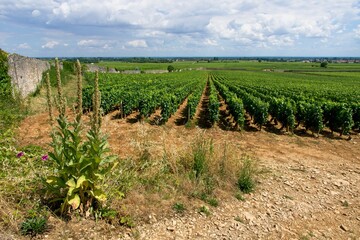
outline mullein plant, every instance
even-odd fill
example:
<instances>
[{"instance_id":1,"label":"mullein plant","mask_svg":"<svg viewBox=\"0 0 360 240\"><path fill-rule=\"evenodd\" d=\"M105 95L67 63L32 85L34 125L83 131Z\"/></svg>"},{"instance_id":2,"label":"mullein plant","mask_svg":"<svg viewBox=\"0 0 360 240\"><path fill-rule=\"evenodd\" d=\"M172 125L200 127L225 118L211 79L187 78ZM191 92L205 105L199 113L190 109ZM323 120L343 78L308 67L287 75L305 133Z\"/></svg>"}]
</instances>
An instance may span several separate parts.
<instances>
[{"instance_id":1,"label":"mullein plant","mask_svg":"<svg viewBox=\"0 0 360 240\"><path fill-rule=\"evenodd\" d=\"M46 94L48 106L49 115L49 119L51 124L51 126L54 120L52 109L51 92L50 77L48 72L46 75Z\"/></svg>"},{"instance_id":2,"label":"mullein plant","mask_svg":"<svg viewBox=\"0 0 360 240\"><path fill-rule=\"evenodd\" d=\"M59 113L57 120L58 126L53 132L51 146L54 150L49 153L50 161L53 161L54 165L53 174L45 179L45 184L47 192L47 198L50 199L50 205L63 216L76 210L82 215L88 216L90 214L106 202L106 195L102 189L104 177L109 174L115 165L114 163L115 157L108 155L109 149L108 143L106 137L101 133L100 94L98 84L98 74L96 74L95 85L95 89L93 99L93 113L91 117L91 126L86 135L86 139L83 139L82 128L82 82L81 65L78 60L76 64L78 93L77 100L76 116L74 121L69 121L66 115L66 102L62 94L60 71L58 61L56 58L57 82L58 93L57 100L57 106Z\"/></svg>"}]
</instances>

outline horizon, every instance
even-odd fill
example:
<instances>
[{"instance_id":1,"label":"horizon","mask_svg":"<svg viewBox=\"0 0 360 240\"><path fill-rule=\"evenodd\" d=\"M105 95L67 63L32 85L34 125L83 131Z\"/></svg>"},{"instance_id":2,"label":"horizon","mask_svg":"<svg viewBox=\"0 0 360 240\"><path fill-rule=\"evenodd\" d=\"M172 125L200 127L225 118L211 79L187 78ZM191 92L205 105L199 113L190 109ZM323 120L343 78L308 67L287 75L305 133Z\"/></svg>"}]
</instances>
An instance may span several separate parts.
<instances>
[{"instance_id":1,"label":"horizon","mask_svg":"<svg viewBox=\"0 0 360 240\"><path fill-rule=\"evenodd\" d=\"M76 56L58 56L57 58L61 59L72 58L96 58L103 59L101 58L126 59L136 58L143 59L152 59L150 58L159 59L177 59L175 58L184 59L197 59L195 58L204 59L211 59L218 58L218 60L228 60L235 59L233 60L244 59L249 59L258 60L259 58L268 59L282 58L285 59L356 59L354 60L360 59L360 56L257 56L253 55L255 56L149 56L127 56L129 57L121 56L82 56L84 57ZM53 57L46 57L48 56L40 57L36 57L36 56L32 58L44 58L42 59L55 58Z\"/></svg>"}]
</instances>

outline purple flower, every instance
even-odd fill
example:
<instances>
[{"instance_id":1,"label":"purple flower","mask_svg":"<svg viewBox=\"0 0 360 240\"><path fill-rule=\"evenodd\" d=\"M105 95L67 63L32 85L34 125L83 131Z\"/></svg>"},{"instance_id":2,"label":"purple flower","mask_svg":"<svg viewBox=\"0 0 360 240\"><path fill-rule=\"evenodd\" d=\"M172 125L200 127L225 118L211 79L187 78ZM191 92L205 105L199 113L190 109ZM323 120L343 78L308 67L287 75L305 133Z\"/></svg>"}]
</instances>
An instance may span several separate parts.
<instances>
[{"instance_id":1,"label":"purple flower","mask_svg":"<svg viewBox=\"0 0 360 240\"><path fill-rule=\"evenodd\" d=\"M43 155L41 158L42 161L47 161L49 157L47 156L49 155Z\"/></svg>"},{"instance_id":2,"label":"purple flower","mask_svg":"<svg viewBox=\"0 0 360 240\"><path fill-rule=\"evenodd\" d=\"M22 152L20 152L15 156L18 158L22 158L20 157L24 156L25 153L21 151Z\"/></svg>"}]
</instances>

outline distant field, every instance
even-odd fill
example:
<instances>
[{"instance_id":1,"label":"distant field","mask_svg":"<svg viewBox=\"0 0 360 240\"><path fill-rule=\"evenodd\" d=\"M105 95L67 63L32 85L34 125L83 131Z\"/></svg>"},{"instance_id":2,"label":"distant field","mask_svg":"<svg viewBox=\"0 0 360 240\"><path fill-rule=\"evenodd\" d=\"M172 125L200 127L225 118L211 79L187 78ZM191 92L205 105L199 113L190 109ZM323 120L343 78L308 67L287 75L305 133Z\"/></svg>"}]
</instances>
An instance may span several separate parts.
<instances>
[{"instance_id":1,"label":"distant field","mask_svg":"<svg viewBox=\"0 0 360 240\"><path fill-rule=\"evenodd\" d=\"M293 93L299 93L307 95L316 95L317 98L336 99L336 101L347 102L360 102L360 73L356 72L307 72L306 73L300 72L260 72L238 71L216 71L214 73L245 87L254 87L260 89L270 89L278 91L279 93L283 93L289 91Z\"/></svg>"},{"instance_id":2,"label":"distant field","mask_svg":"<svg viewBox=\"0 0 360 240\"><path fill-rule=\"evenodd\" d=\"M319 63L288 62L268 62L264 61L260 62L256 61L213 61L209 62L203 61L176 61L172 63L133 63L127 62L113 61L105 62L106 61L97 63L97 65L106 67L115 68L118 70L166 70L169 65L175 66L175 69L196 69L200 68L213 69L230 69L263 71L263 70L286 71L318 72L319 71L323 72L336 71L360 71L360 64L335 63L329 63L327 68L321 68Z\"/></svg>"}]
</instances>

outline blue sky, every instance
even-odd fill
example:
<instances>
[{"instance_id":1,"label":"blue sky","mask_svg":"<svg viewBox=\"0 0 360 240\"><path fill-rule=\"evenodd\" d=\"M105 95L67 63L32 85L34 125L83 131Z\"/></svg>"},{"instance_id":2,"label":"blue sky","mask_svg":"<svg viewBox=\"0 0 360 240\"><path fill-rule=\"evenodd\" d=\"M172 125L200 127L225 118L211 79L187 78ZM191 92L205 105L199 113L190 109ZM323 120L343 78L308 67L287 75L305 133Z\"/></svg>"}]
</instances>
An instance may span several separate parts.
<instances>
[{"instance_id":1,"label":"blue sky","mask_svg":"<svg viewBox=\"0 0 360 240\"><path fill-rule=\"evenodd\" d=\"M6 51L34 57L110 56L117 57L140 56L302 56L360 56L360 0L355 0L242 0L176 0L134 0L130 1L118 0L0 0L0 47Z\"/></svg>"}]
</instances>

